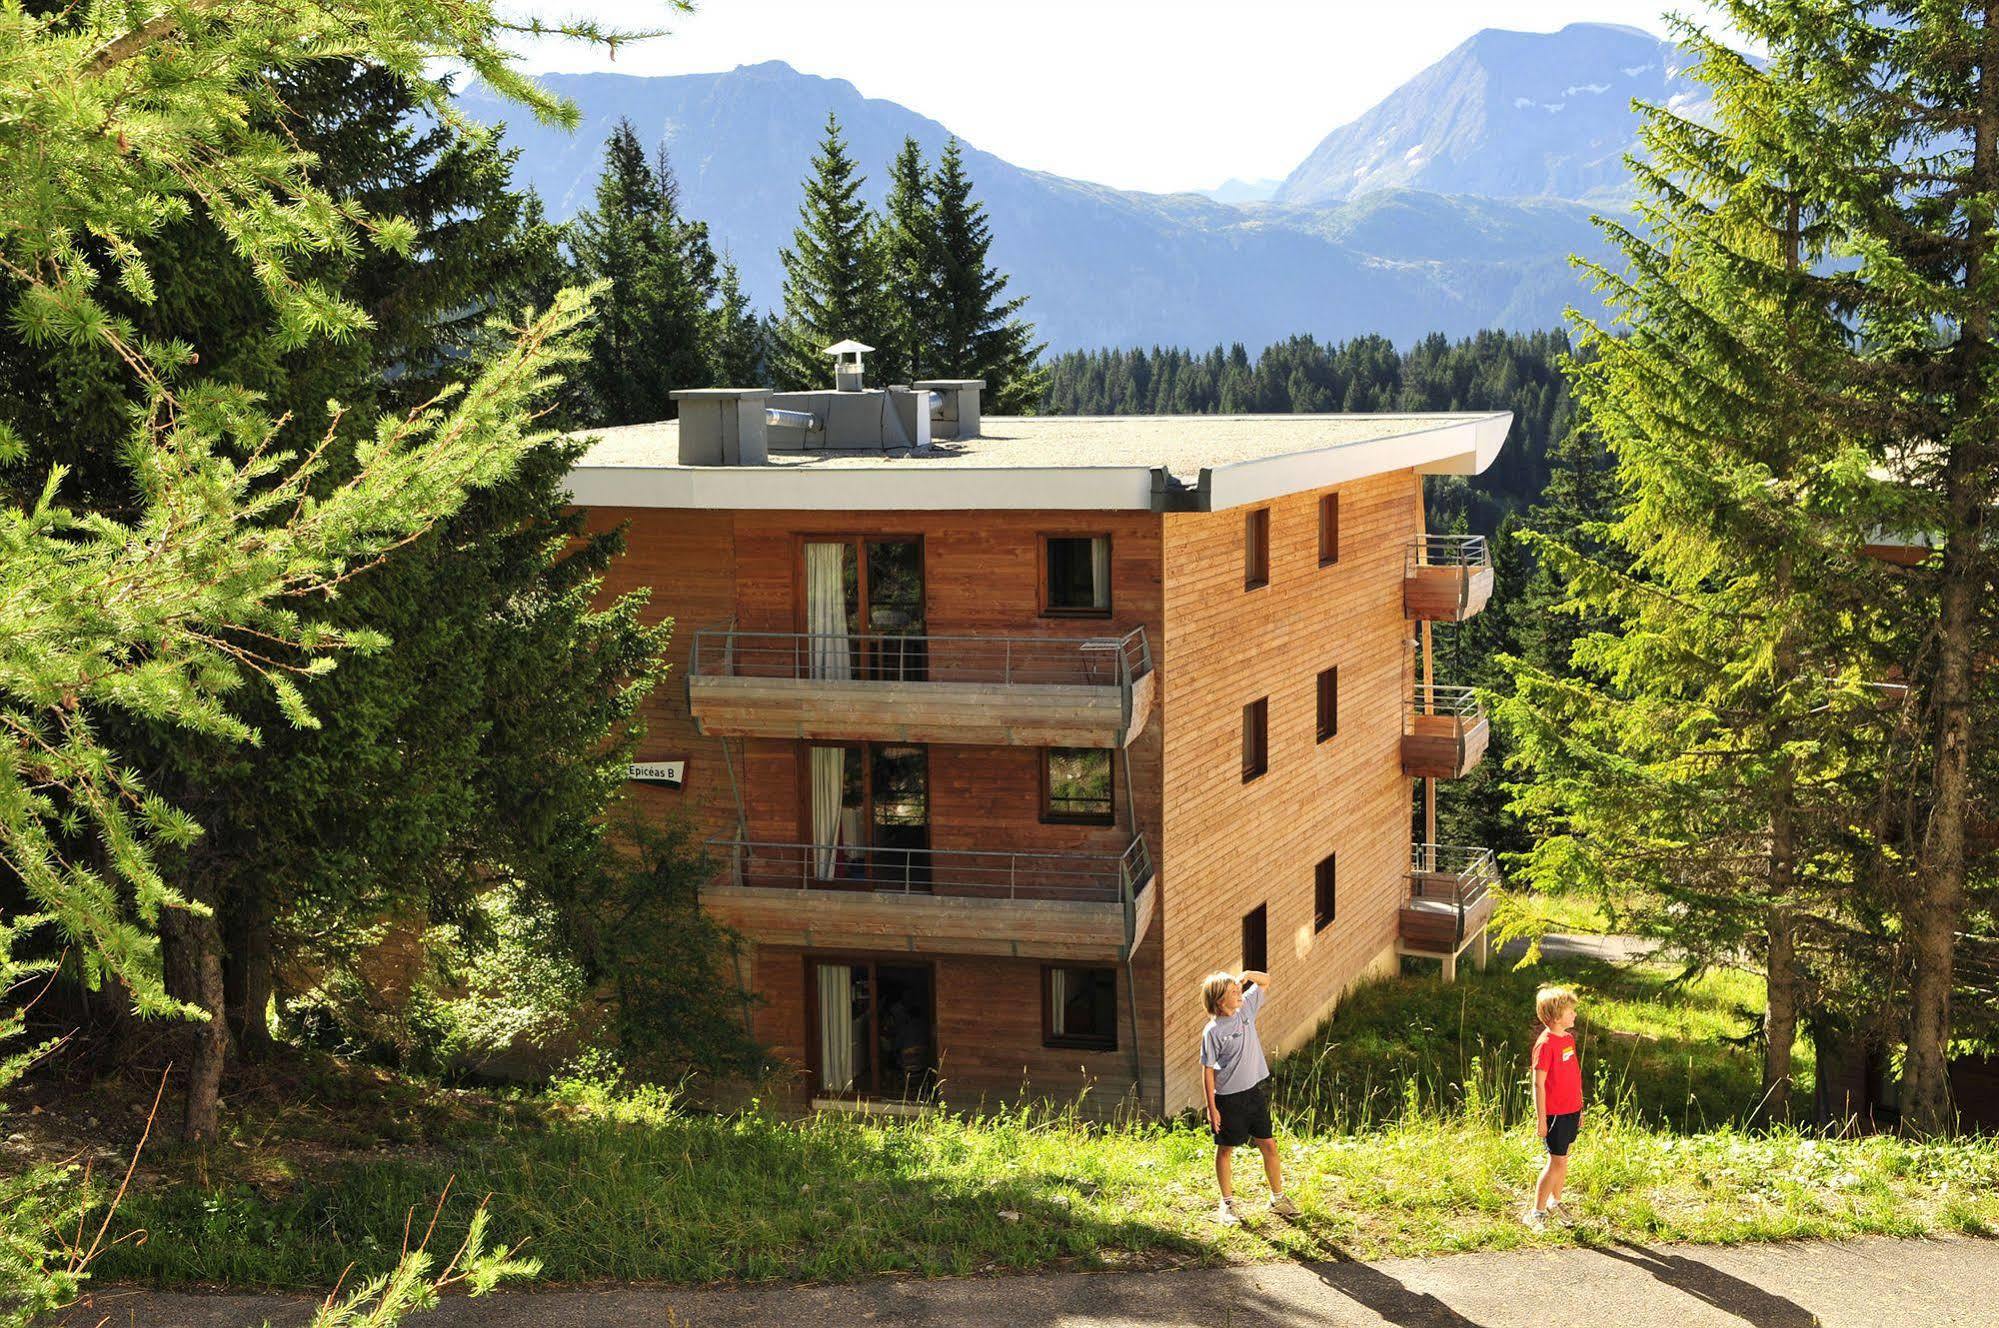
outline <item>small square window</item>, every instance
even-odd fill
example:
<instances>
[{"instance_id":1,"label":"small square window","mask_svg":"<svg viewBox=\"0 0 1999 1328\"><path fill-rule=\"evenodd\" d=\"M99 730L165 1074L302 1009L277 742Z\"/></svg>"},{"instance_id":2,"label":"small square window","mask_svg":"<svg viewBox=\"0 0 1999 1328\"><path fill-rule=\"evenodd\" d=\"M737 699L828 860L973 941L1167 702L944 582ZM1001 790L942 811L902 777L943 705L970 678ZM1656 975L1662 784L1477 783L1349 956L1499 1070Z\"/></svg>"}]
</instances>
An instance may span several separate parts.
<instances>
[{"instance_id":1,"label":"small square window","mask_svg":"<svg viewBox=\"0 0 1999 1328\"><path fill-rule=\"evenodd\" d=\"M1078 748L1051 748L1042 752L1042 820L1052 822L1110 825L1115 823L1114 754L1108 749Z\"/></svg>"},{"instance_id":2,"label":"small square window","mask_svg":"<svg viewBox=\"0 0 1999 1328\"><path fill-rule=\"evenodd\" d=\"M1329 855L1318 863L1315 872L1314 905L1314 931L1322 930L1334 921L1336 916L1336 855Z\"/></svg>"},{"instance_id":3,"label":"small square window","mask_svg":"<svg viewBox=\"0 0 1999 1328\"><path fill-rule=\"evenodd\" d=\"M1338 710L1337 701L1338 671L1337 666L1318 672L1316 683L1316 740L1322 743L1337 735Z\"/></svg>"},{"instance_id":4,"label":"small square window","mask_svg":"<svg viewBox=\"0 0 1999 1328\"><path fill-rule=\"evenodd\" d=\"M1268 972L1267 929L1267 905L1260 905L1244 916L1242 922L1242 965L1245 970L1263 972Z\"/></svg>"},{"instance_id":5,"label":"small square window","mask_svg":"<svg viewBox=\"0 0 1999 1328\"><path fill-rule=\"evenodd\" d=\"M1339 495L1335 493L1322 496L1319 506L1319 562L1322 567L1337 563L1339 556Z\"/></svg>"},{"instance_id":6,"label":"small square window","mask_svg":"<svg viewBox=\"0 0 1999 1328\"><path fill-rule=\"evenodd\" d=\"M1248 511L1245 520L1245 590L1266 586L1269 581L1270 512L1267 507Z\"/></svg>"},{"instance_id":7,"label":"small square window","mask_svg":"<svg viewBox=\"0 0 1999 1328\"><path fill-rule=\"evenodd\" d=\"M1043 587L1043 613L1055 616L1108 617L1111 612L1111 543L1109 535L1049 536L1042 537Z\"/></svg>"},{"instance_id":8,"label":"small square window","mask_svg":"<svg viewBox=\"0 0 1999 1328\"><path fill-rule=\"evenodd\" d=\"M1242 751L1242 780L1246 783L1264 774L1268 767L1267 734L1268 698L1263 698L1246 705L1243 710Z\"/></svg>"},{"instance_id":9,"label":"small square window","mask_svg":"<svg viewBox=\"0 0 1999 1328\"><path fill-rule=\"evenodd\" d=\"M1116 969L1049 966L1043 972L1044 1046L1114 1051L1117 1046Z\"/></svg>"}]
</instances>

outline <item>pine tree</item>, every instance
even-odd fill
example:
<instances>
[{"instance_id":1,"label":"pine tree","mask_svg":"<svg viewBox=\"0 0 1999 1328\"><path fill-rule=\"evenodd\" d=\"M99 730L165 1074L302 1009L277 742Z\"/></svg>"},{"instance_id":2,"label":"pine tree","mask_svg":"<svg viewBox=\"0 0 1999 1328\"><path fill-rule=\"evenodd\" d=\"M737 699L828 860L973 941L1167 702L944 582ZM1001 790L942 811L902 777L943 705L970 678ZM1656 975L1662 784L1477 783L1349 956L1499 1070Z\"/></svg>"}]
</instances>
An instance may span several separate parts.
<instances>
[{"instance_id":1,"label":"pine tree","mask_svg":"<svg viewBox=\"0 0 1999 1328\"><path fill-rule=\"evenodd\" d=\"M891 339L883 310L882 249L876 237L876 220L859 193L864 180L847 150L837 119L829 112L824 136L813 162L792 244L780 254L784 275L783 316L770 347L772 375L779 387L792 390L830 387L830 363L823 348L849 338L880 348Z\"/></svg>"},{"instance_id":2,"label":"pine tree","mask_svg":"<svg viewBox=\"0 0 1999 1328\"><path fill-rule=\"evenodd\" d=\"M1713 123L1694 123L1663 107L1648 113L1637 171L1644 228L1603 223L1625 263L1595 272L1608 312L1580 326L1592 359L1573 368L1584 423L1617 457L1616 516L1599 531L1611 561L1541 538L1534 548L1565 579L1565 611L1598 615L1611 625L1575 640L1566 677L1509 659L1515 690L1496 714L1533 782L1519 786L1515 807L1540 834L1521 873L1529 884L1638 900L1634 921L1698 962L1725 962L1748 945L1766 975L1765 1105L1776 1116L1789 1111L1791 1047L1800 1022L1849 941L1869 867L1850 829L1863 815L1886 734L1864 649L1867 602L1854 591L1879 582L1860 554L1870 518L1855 476L1865 476L1865 452L1821 391L1848 344L1836 275L1826 270L1839 236L1826 204L1805 186L1826 163L1799 161L1794 148L1826 127L1795 90L1796 66L1780 41L1765 68L1696 31L1687 36L1714 99Z\"/></svg>"},{"instance_id":3,"label":"pine tree","mask_svg":"<svg viewBox=\"0 0 1999 1328\"><path fill-rule=\"evenodd\" d=\"M946 142L934 179L937 263L935 316L930 325L929 352L935 377L984 379L995 413L1024 413L1039 404L1046 376L1037 363L1045 345L1034 340L1034 328L1021 317L1026 297L1004 298L1009 279L987 263L993 236L982 205L974 200L960 145L954 137Z\"/></svg>"},{"instance_id":4,"label":"pine tree","mask_svg":"<svg viewBox=\"0 0 1999 1328\"><path fill-rule=\"evenodd\" d=\"M929 376L928 353L930 330L937 316L937 283L941 257L938 251L938 219L931 191L931 179L915 138L907 138L890 167L888 192L878 233L884 282L884 338L875 357L876 373L882 382L908 384Z\"/></svg>"},{"instance_id":5,"label":"pine tree","mask_svg":"<svg viewBox=\"0 0 1999 1328\"><path fill-rule=\"evenodd\" d=\"M621 119L606 142L604 170L597 185L596 206L571 223L578 275L605 286L582 374L592 424L610 426L671 418L675 413L671 391L711 385L709 306L716 293L716 262L703 224L685 219L680 213L679 190L663 150L650 164L630 122Z\"/></svg>"},{"instance_id":6,"label":"pine tree","mask_svg":"<svg viewBox=\"0 0 1999 1328\"><path fill-rule=\"evenodd\" d=\"M707 339L711 351L712 379L717 386L758 386L768 383L766 322L751 305L741 286L739 273L734 263L724 260L721 265L715 304L711 312L712 326Z\"/></svg>"}]
</instances>

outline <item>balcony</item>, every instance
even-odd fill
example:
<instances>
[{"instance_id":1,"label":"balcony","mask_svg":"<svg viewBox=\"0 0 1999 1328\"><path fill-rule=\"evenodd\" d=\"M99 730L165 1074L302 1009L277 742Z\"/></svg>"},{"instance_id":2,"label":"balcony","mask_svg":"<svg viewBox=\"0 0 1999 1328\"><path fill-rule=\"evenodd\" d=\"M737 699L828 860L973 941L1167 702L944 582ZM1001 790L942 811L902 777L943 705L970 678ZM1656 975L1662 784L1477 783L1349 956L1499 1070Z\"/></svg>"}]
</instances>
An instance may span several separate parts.
<instances>
[{"instance_id":1,"label":"balcony","mask_svg":"<svg viewBox=\"0 0 1999 1328\"><path fill-rule=\"evenodd\" d=\"M687 682L690 713L706 735L800 739L868 739L894 742L1113 748L1128 745L1143 731L1153 704L1155 681L1146 633L1141 627L1121 636L1089 637L862 636L705 630L696 633Z\"/></svg>"},{"instance_id":2,"label":"balcony","mask_svg":"<svg viewBox=\"0 0 1999 1328\"><path fill-rule=\"evenodd\" d=\"M1488 602L1494 589L1494 572L1485 536L1424 535L1411 540L1405 551L1404 601L1406 617L1413 620L1460 622L1479 612Z\"/></svg>"},{"instance_id":3,"label":"balcony","mask_svg":"<svg viewBox=\"0 0 1999 1328\"><path fill-rule=\"evenodd\" d=\"M1459 778L1475 768L1483 758L1490 738L1486 715L1471 688L1416 685L1405 713L1402 743L1403 774L1419 778Z\"/></svg>"},{"instance_id":4,"label":"balcony","mask_svg":"<svg viewBox=\"0 0 1999 1328\"><path fill-rule=\"evenodd\" d=\"M1483 932L1490 920L1495 901L1491 890L1500 881L1495 859L1490 849L1417 843L1412 849L1408 897L1400 909L1399 936L1404 953L1443 957L1454 967L1455 956Z\"/></svg>"},{"instance_id":5,"label":"balcony","mask_svg":"<svg viewBox=\"0 0 1999 1328\"><path fill-rule=\"evenodd\" d=\"M700 897L709 912L760 944L896 951L1118 961L1127 958L1146 934L1154 908L1153 868L1142 837L1118 855L996 851L827 848L815 845L716 840L708 847L725 865Z\"/></svg>"}]
</instances>

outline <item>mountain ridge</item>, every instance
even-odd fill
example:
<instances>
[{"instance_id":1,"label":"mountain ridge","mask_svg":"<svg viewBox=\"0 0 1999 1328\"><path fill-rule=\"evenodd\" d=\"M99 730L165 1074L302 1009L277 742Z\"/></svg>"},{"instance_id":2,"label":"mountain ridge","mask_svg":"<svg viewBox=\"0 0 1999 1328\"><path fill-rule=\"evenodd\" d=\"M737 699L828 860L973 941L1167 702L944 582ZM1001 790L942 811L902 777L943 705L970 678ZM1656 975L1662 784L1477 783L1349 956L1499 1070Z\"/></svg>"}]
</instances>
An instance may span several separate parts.
<instances>
[{"instance_id":1,"label":"mountain ridge","mask_svg":"<svg viewBox=\"0 0 1999 1328\"><path fill-rule=\"evenodd\" d=\"M1352 198L1219 201L1211 190L1162 194L1131 191L1024 168L966 142L967 168L993 223L993 261L1008 274L1050 349L1163 344L1270 343L1301 331L1333 339L1378 332L1402 343L1436 330L1457 337L1486 328L1529 330L1559 325L1562 311L1583 289L1569 267L1570 252L1602 253L1585 204L1545 195L1507 198L1388 182ZM474 118L508 121L508 141L522 150L515 175L542 195L552 219L566 219L590 204L604 137L620 117L632 120L642 142L662 144L679 182L684 212L708 223L717 247L738 262L750 298L768 308L782 300L778 251L790 241L806 175L829 111L839 118L851 152L868 177L862 192L878 204L886 187L886 165L908 135L933 159L951 132L945 125L889 100L867 97L849 80L805 73L774 59L715 73L648 77L618 73L544 74L542 82L579 105L583 124L573 136L539 125L474 84L464 96Z\"/></svg>"}]
</instances>

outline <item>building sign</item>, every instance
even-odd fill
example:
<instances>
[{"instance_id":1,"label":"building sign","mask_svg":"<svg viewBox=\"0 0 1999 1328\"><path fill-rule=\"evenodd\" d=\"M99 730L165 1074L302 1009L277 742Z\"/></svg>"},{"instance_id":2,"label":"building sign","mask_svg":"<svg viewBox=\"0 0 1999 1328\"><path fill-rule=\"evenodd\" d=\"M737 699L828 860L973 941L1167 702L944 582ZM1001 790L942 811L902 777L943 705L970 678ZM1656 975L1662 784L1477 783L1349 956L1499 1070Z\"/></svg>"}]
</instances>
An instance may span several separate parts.
<instances>
[{"instance_id":1,"label":"building sign","mask_svg":"<svg viewBox=\"0 0 1999 1328\"><path fill-rule=\"evenodd\" d=\"M685 778L686 758L630 763L628 779L634 782L657 784L676 789L682 787Z\"/></svg>"}]
</instances>

